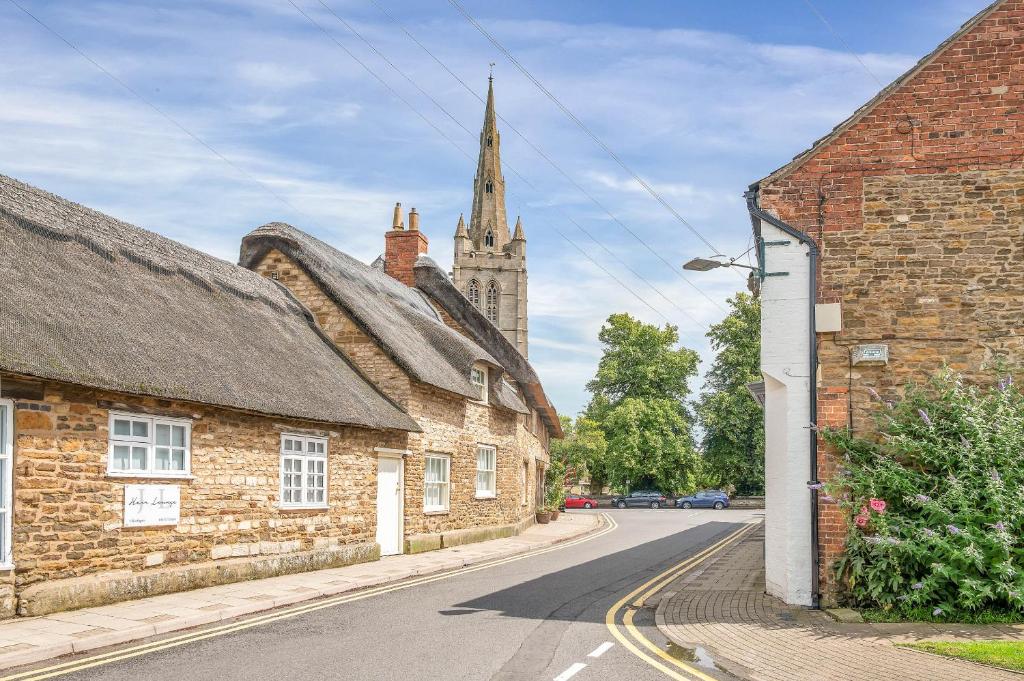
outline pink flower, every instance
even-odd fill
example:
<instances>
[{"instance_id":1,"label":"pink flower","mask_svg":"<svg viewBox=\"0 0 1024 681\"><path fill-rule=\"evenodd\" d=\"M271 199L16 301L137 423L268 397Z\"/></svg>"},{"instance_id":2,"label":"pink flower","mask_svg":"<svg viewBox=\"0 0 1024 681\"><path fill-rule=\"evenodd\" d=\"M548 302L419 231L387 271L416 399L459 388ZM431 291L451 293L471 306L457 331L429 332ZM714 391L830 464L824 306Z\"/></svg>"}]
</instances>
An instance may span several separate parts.
<instances>
[{"instance_id":1,"label":"pink flower","mask_svg":"<svg viewBox=\"0 0 1024 681\"><path fill-rule=\"evenodd\" d=\"M869 521L869 517L866 515L859 515L855 517L855 522L858 527L862 528L866 527Z\"/></svg>"},{"instance_id":2,"label":"pink flower","mask_svg":"<svg viewBox=\"0 0 1024 681\"><path fill-rule=\"evenodd\" d=\"M867 506L863 506L860 510L860 515L867 516L869 515L869 510Z\"/></svg>"},{"instance_id":3,"label":"pink flower","mask_svg":"<svg viewBox=\"0 0 1024 681\"><path fill-rule=\"evenodd\" d=\"M880 514L885 512L886 506L886 502L881 499L872 498L869 503L871 508L872 509Z\"/></svg>"}]
</instances>

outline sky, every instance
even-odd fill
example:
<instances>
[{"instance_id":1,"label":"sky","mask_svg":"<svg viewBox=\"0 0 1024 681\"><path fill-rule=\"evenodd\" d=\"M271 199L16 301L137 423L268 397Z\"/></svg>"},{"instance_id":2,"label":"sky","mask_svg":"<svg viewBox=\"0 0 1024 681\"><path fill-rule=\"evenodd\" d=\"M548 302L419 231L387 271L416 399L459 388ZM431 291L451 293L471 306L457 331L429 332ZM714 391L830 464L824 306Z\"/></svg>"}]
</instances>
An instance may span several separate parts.
<instances>
[{"instance_id":1,"label":"sky","mask_svg":"<svg viewBox=\"0 0 1024 681\"><path fill-rule=\"evenodd\" d=\"M267 221L286 221L369 263L381 252L395 202L418 209L433 259L449 269L458 214L468 213L489 65L493 62L497 110L520 134L500 125L509 219L521 214L528 242L530 359L559 412L575 415L589 400L585 388L602 353L597 333L609 314L625 311L649 323L677 325L682 344L700 352L704 372L714 358L704 333L724 316L728 298L746 287L742 269L683 274L681 263L714 250L747 262L752 237L742 195L748 185L779 167L820 137L985 6L989 0L803 0L459 1L460 5L623 162L625 168L570 119L446 0L275 0L73 1L15 0L0 2L0 172L234 262L243 235ZM631 172L646 181L686 224L647 193Z\"/></svg>"}]
</instances>

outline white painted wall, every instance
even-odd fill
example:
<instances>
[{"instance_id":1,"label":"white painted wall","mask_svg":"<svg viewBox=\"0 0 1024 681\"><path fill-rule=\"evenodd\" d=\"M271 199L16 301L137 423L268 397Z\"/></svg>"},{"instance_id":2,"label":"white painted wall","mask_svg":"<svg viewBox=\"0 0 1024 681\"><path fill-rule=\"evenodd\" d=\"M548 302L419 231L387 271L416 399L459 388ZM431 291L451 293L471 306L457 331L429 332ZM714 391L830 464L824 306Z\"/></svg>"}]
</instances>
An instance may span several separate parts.
<instances>
[{"instance_id":1,"label":"white painted wall","mask_svg":"<svg viewBox=\"0 0 1024 681\"><path fill-rule=\"evenodd\" d=\"M789 245L765 245L765 272L788 272L788 276L769 276L762 282L760 294L762 310L761 368L765 380L766 486L766 535L765 539L766 585L768 593L794 605L812 605L812 570L810 494L807 487L810 473L809 362L809 278L810 261L807 248L795 238L767 222L761 221L761 232L765 242L788 241Z\"/></svg>"}]
</instances>

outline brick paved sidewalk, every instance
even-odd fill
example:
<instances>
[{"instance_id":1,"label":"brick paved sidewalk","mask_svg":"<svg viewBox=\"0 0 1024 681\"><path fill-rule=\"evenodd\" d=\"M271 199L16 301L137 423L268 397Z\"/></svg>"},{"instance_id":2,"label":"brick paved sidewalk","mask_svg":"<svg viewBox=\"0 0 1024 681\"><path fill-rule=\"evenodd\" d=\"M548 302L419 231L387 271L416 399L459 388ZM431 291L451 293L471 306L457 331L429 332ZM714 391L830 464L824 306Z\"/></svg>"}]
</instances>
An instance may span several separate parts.
<instances>
[{"instance_id":1,"label":"brick paved sidewalk","mask_svg":"<svg viewBox=\"0 0 1024 681\"><path fill-rule=\"evenodd\" d=\"M763 548L763 525L716 559L669 585L661 596L655 617L660 630L677 645L691 649L702 648L721 668L741 678L756 681L882 681L933 681L943 679L968 679L979 681L1022 680L1019 674L896 647L895 643L935 640L1002 639L1024 640L1024 626L995 626L876 624L839 624L823 612L788 606L764 593Z\"/></svg>"},{"instance_id":2,"label":"brick paved sidewalk","mask_svg":"<svg viewBox=\"0 0 1024 681\"><path fill-rule=\"evenodd\" d=\"M0 670L33 663L74 652L81 652L220 621L304 601L524 553L582 536L600 528L601 515L563 513L555 523L533 526L516 536L417 554L386 557L374 562L218 586L31 618L18 618L0 622Z\"/></svg>"}]
</instances>

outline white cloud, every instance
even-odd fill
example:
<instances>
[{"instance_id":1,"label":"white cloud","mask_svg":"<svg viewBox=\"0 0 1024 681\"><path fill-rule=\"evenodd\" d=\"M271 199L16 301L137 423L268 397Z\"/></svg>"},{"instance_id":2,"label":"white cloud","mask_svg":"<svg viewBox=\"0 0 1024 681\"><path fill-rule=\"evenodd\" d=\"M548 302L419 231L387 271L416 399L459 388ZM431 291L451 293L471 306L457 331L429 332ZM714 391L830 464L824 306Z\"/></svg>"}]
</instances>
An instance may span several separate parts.
<instances>
[{"instance_id":1,"label":"white cloud","mask_svg":"<svg viewBox=\"0 0 1024 681\"><path fill-rule=\"evenodd\" d=\"M242 62L235 67L238 76L251 86L274 90L287 90L316 82L318 78L308 69L271 62Z\"/></svg>"}]
</instances>

